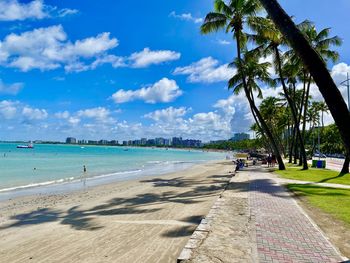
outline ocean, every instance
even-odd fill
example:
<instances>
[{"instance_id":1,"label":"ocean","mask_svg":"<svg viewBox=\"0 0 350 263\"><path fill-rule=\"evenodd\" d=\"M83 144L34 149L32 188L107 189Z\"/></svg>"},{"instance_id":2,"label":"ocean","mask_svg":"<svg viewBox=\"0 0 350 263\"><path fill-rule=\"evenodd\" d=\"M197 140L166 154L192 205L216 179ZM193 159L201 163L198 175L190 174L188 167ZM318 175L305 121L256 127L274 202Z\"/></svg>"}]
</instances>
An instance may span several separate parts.
<instances>
[{"instance_id":1,"label":"ocean","mask_svg":"<svg viewBox=\"0 0 350 263\"><path fill-rule=\"evenodd\" d=\"M0 143L0 198L9 195L6 193L16 191L17 195L21 192L30 194L38 192L34 189L41 188L49 192L54 190L67 188L74 189L79 188L82 182L90 186L100 184L116 181L126 180L145 176L163 174L187 168L194 164L212 160L224 160L226 153L206 152L198 150L186 150L158 148L150 148L99 146L60 145L40 144L35 145L34 149L16 149L17 144L11 143ZM86 167L86 172L82 171L84 166Z\"/></svg>"}]
</instances>

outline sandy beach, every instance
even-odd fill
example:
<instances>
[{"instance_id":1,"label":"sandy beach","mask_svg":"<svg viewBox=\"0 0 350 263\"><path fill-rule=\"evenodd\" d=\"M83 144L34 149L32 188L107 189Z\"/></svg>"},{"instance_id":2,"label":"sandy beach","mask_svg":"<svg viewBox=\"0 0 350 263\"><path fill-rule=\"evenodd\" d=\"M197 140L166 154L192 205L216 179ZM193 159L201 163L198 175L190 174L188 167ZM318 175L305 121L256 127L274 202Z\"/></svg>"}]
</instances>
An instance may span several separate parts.
<instances>
[{"instance_id":1,"label":"sandy beach","mask_svg":"<svg viewBox=\"0 0 350 263\"><path fill-rule=\"evenodd\" d=\"M233 170L233 166L228 162L212 162L194 166L184 171L155 177L150 176L142 179L99 186L72 193L46 196L32 196L18 198L0 203L0 262L174 262L199 222L207 213L231 177L229 172Z\"/></svg>"}]
</instances>

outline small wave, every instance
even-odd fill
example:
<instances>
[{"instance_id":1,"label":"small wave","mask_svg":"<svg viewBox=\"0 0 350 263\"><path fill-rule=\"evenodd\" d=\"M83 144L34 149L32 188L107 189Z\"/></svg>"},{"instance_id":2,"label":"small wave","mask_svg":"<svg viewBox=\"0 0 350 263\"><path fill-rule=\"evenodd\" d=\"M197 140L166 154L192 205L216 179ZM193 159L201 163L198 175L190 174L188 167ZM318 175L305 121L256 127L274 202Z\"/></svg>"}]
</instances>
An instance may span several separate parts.
<instances>
[{"instance_id":1,"label":"small wave","mask_svg":"<svg viewBox=\"0 0 350 263\"><path fill-rule=\"evenodd\" d=\"M149 161L146 163L151 164L159 164L165 162L163 161Z\"/></svg>"},{"instance_id":2,"label":"small wave","mask_svg":"<svg viewBox=\"0 0 350 263\"><path fill-rule=\"evenodd\" d=\"M108 174L106 174L95 176L94 176L86 179L94 179L108 177L118 175L124 175L136 173L142 172L142 170L140 169L136 170L134 170L121 172L117 172Z\"/></svg>"},{"instance_id":3,"label":"small wave","mask_svg":"<svg viewBox=\"0 0 350 263\"><path fill-rule=\"evenodd\" d=\"M196 161L149 161L146 163L151 164L172 164L187 163L192 163Z\"/></svg>"},{"instance_id":4,"label":"small wave","mask_svg":"<svg viewBox=\"0 0 350 263\"><path fill-rule=\"evenodd\" d=\"M45 186L56 184L65 183L74 181L75 178L73 177L68 177L70 178L66 178L55 180L38 183L32 183L27 185L11 187L2 189L0 189L0 193L3 192L13 191L18 190L32 188L36 187Z\"/></svg>"}]
</instances>

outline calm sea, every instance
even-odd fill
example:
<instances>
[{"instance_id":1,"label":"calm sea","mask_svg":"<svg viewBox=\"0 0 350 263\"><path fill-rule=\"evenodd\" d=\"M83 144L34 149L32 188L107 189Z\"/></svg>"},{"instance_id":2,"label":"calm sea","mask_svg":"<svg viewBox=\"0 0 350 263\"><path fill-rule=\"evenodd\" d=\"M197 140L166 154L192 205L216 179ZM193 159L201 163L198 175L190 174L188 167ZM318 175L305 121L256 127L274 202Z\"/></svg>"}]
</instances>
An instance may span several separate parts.
<instances>
[{"instance_id":1,"label":"calm sea","mask_svg":"<svg viewBox=\"0 0 350 263\"><path fill-rule=\"evenodd\" d=\"M225 153L216 153L210 152L154 148L137 148L115 147L66 145L47 145L41 144L35 145L35 149L16 149L17 144L9 143L0 143L0 193L11 191L39 187L56 184L64 184L81 180L96 181L94 183L118 180L157 174L162 174L186 168L196 163L212 160L220 160L225 158ZM87 172L82 172L85 164Z\"/></svg>"}]
</instances>

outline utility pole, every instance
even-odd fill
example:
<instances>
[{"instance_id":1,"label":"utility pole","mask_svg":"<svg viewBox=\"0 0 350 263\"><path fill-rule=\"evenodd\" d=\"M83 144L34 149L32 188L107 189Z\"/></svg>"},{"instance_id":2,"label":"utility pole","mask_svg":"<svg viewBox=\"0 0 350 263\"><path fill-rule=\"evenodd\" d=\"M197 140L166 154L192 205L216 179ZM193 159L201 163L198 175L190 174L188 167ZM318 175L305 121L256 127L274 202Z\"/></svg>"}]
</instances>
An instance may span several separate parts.
<instances>
[{"instance_id":1,"label":"utility pole","mask_svg":"<svg viewBox=\"0 0 350 263\"><path fill-rule=\"evenodd\" d=\"M320 124L318 120L318 130L317 128L318 132L318 151L319 161L321 159L320 144Z\"/></svg>"},{"instance_id":2,"label":"utility pole","mask_svg":"<svg viewBox=\"0 0 350 263\"><path fill-rule=\"evenodd\" d=\"M347 79L339 84L347 87L348 106L348 110L350 111L350 83L349 74L347 71Z\"/></svg>"}]
</instances>

